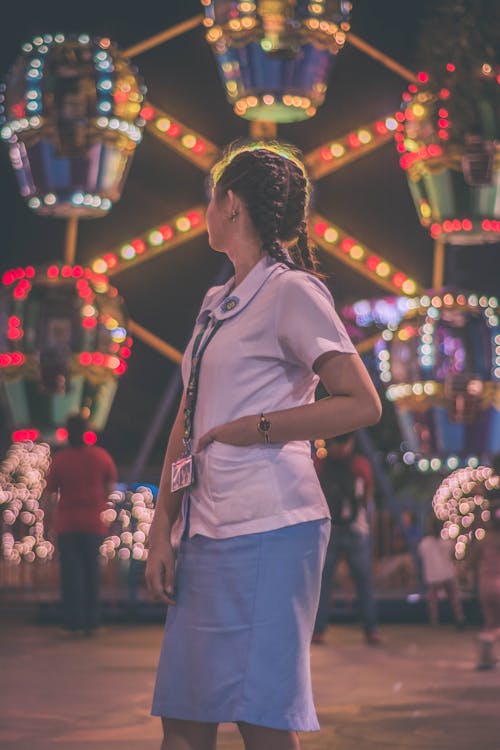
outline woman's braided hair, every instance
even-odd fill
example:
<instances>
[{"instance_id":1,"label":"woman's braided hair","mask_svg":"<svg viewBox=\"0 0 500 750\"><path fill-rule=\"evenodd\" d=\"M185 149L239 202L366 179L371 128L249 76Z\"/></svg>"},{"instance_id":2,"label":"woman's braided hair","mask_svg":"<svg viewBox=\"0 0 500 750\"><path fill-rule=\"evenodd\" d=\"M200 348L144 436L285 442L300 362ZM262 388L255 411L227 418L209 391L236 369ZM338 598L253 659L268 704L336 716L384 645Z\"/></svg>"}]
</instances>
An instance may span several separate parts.
<instances>
[{"instance_id":1,"label":"woman's braided hair","mask_svg":"<svg viewBox=\"0 0 500 750\"><path fill-rule=\"evenodd\" d=\"M294 269L306 270L318 276L324 276L317 271L318 265L314 251L309 242L306 217L309 203L310 185L304 166L292 149L281 144L266 142L231 150L212 168L212 183L217 191L233 190L245 204L254 227L261 239L263 250L270 256ZM284 250L286 246L289 256Z\"/></svg>"}]
</instances>

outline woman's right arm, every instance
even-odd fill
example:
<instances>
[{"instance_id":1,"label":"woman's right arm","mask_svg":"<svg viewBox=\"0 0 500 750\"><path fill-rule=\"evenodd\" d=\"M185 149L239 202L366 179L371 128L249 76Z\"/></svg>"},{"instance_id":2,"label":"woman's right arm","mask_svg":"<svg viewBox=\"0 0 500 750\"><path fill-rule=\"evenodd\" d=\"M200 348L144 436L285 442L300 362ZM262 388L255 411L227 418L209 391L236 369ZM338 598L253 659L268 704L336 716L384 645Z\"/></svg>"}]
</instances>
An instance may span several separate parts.
<instances>
[{"instance_id":1,"label":"woman's right arm","mask_svg":"<svg viewBox=\"0 0 500 750\"><path fill-rule=\"evenodd\" d=\"M163 464L155 511L149 534L149 550L145 576L148 587L153 597L171 605L175 604L174 593L175 553L172 547L170 537L172 527L179 513L182 500L183 490L173 493L170 490L171 464L181 456L183 451L183 416L185 401L185 396L183 395L175 421L170 434Z\"/></svg>"}]
</instances>

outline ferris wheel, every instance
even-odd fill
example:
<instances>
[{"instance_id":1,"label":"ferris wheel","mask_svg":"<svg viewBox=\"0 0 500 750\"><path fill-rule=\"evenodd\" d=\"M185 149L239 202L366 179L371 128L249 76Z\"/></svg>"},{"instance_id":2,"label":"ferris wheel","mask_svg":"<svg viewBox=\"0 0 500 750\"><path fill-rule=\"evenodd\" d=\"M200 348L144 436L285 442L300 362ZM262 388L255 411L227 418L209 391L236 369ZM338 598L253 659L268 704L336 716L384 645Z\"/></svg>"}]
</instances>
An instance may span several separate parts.
<instances>
[{"instance_id":1,"label":"ferris wheel","mask_svg":"<svg viewBox=\"0 0 500 750\"><path fill-rule=\"evenodd\" d=\"M206 232L204 205L194 205L140 232L83 265L76 261L78 219L103 216L120 200L131 161L145 133L207 173L219 156L219 146L163 109L149 95L133 60L148 50L203 25L227 99L235 114L249 122L249 137L266 141L278 137L280 123L305 122L312 118L323 103L336 58L347 43L389 68L406 82L400 107L306 152L304 161L314 182L349 165L393 140L421 223L435 243L432 290L337 224L333 217L312 213L309 235L320 250L378 285L382 299L366 301L346 312L359 332L358 351L375 351L381 386L395 406L408 457L422 470L453 469L500 451L500 414L498 408L500 372L500 335L497 299L468 291L444 289L445 245L498 242L500 227L498 164L498 118L485 109L483 132L456 143L449 105L453 85L438 87L425 71L411 71L350 31L351 3L344 0L287 0L233 1L201 0L204 12L122 51L107 37L40 35L26 42L10 72L2 94L0 134L8 149L21 194L36 214L63 219L67 227L63 260L41 267L12 268L3 273L0 294L0 382L10 413L14 440L44 440L54 444L65 441L63 423L68 412L81 410L98 430L106 423L121 374L125 373L135 337L179 365L183 353L128 316L126 304L112 284L112 278ZM486 86L498 88L499 70L486 60L479 74ZM445 71L451 82L456 71L451 59Z\"/></svg>"}]
</instances>

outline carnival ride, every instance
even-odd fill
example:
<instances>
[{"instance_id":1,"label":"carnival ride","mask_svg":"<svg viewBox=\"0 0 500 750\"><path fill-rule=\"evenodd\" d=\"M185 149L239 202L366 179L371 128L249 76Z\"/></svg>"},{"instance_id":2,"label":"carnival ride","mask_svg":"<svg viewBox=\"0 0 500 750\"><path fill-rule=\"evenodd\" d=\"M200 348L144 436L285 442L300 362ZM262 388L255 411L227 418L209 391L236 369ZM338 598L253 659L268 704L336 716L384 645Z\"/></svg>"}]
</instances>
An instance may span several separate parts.
<instances>
[{"instance_id":1,"label":"carnival ride","mask_svg":"<svg viewBox=\"0 0 500 750\"><path fill-rule=\"evenodd\" d=\"M335 57L350 43L409 82L400 107L305 154L305 162L314 181L345 167L394 139L420 221L435 242L434 269L431 290L317 211L310 218L310 238L324 252L375 283L386 295L378 300L363 300L342 311L352 328L359 352L376 358L381 387L395 407L403 440L402 461L421 471L446 471L465 466L474 469L500 451L499 383L500 379L500 333L496 298L446 286L444 275L446 244L478 244L498 241L500 229L500 182L498 178L498 112L484 98L482 130L455 137L457 123L449 117L454 61L445 66L450 85L437 87L426 72L412 72L350 31L351 4L345 0L232 2L200 0L205 12L122 51L107 37L40 35L27 42L7 77L0 135L8 148L21 194L35 213L67 221L64 258L49 265L11 268L3 273L0 295L0 385L10 413L14 444L3 466L1 501L4 525L22 524L17 547L11 531L2 548L13 559L31 560L37 548L50 551L38 526L33 543L28 512L41 519L38 504L49 445L65 443L64 420L69 412L81 410L97 430L103 428L135 337L179 365L183 353L129 317L125 303L108 279L205 233L204 205L197 205L145 230L82 266L76 263L78 219L102 216L120 199L130 162L144 131L206 173L217 159L220 147L158 106L151 99L131 59L203 24L227 97L236 115L247 120L252 139L275 139L280 123L308 121L322 104ZM106 512L124 527L103 545L103 556L145 559L144 538L151 502L147 488L140 498L122 493ZM477 73L487 90L499 88L500 71L487 59ZM32 456L31 486L24 473L13 475ZM136 506L140 528L124 538ZM133 470L140 474L142 459Z\"/></svg>"}]
</instances>

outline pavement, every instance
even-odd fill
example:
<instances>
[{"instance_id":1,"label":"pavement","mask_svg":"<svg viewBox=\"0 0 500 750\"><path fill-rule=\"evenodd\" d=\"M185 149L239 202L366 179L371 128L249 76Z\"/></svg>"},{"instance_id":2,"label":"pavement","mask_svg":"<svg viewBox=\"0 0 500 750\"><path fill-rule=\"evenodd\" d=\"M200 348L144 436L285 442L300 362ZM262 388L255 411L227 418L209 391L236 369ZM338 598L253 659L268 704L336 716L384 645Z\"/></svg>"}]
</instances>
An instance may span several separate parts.
<instances>
[{"instance_id":1,"label":"pavement","mask_svg":"<svg viewBox=\"0 0 500 750\"><path fill-rule=\"evenodd\" d=\"M325 644L311 646L313 689L322 731L299 735L304 750L500 750L500 663L496 670L485 672L475 670L477 625L458 632L450 623L432 629L428 624L389 623L382 626L383 646L366 646L358 624L331 624ZM162 625L157 623L109 623L95 638L69 638L54 624L37 624L33 611L10 613L4 611L0 620L0 750L159 750L161 742L160 721L149 714L156 665L162 637ZM219 728L218 750L243 750L243 744L235 726L226 723Z\"/></svg>"}]
</instances>

